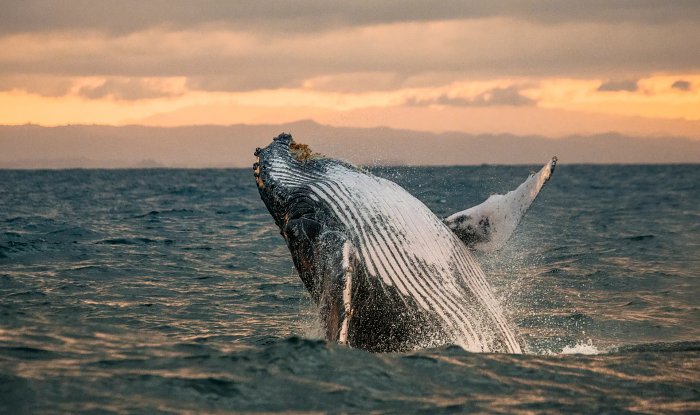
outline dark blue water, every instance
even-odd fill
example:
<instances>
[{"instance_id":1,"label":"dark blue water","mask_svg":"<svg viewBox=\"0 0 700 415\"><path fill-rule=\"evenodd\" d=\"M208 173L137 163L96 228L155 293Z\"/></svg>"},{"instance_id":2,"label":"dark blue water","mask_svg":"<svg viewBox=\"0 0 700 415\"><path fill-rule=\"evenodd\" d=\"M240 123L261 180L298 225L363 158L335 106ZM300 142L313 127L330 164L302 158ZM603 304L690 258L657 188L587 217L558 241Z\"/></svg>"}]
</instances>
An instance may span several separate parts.
<instances>
[{"instance_id":1,"label":"dark blue water","mask_svg":"<svg viewBox=\"0 0 700 415\"><path fill-rule=\"evenodd\" d=\"M151 413L263 411L383 412L514 412L651 413L700 411L700 166L564 166L560 166L504 251L479 257L502 303L529 345L527 355L470 354L455 346L397 354L372 354L327 343L318 338L313 307L294 271L286 246L259 198L250 170L128 170L0 171L0 413L38 412ZM529 167L461 167L457 168L385 168L376 172L399 182L441 216L482 202L490 193L507 191L523 181Z\"/></svg>"}]
</instances>

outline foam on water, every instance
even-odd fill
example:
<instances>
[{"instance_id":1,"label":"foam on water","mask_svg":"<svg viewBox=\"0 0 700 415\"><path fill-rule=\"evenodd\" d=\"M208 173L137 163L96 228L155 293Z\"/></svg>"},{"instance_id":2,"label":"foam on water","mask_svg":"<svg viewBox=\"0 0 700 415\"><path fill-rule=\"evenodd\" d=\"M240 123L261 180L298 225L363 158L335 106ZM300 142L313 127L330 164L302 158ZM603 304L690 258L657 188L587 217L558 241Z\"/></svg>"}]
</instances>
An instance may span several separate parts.
<instances>
[{"instance_id":1,"label":"foam on water","mask_svg":"<svg viewBox=\"0 0 700 415\"><path fill-rule=\"evenodd\" d=\"M595 355L601 354L608 352L605 350L599 350L593 343L591 339L589 339L584 342L580 342L572 346L567 346L562 349L561 354L572 354Z\"/></svg>"}]
</instances>

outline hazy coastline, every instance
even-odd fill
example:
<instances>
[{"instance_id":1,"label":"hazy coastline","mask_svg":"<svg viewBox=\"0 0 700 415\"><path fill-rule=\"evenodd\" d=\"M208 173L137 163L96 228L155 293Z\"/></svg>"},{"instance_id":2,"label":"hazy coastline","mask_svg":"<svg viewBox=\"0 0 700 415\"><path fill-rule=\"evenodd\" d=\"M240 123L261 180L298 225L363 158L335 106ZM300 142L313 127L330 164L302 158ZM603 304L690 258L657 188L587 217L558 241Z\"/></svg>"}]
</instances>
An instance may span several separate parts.
<instances>
[{"instance_id":1,"label":"hazy coastline","mask_svg":"<svg viewBox=\"0 0 700 415\"><path fill-rule=\"evenodd\" d=\"M679 137L633 137L612 133L586 136L582 135L553 138L534 136L471 134L457 132L433 133L385 128L352 128L325 126L309 120L285 124L169 127L79 125L48 127L34 125L0 126L0 169L126 168L241 168L250 166L255 147L266 145L279 132L291 132L297 140L309 144L316 151L363 165L414 165L419 166L496 164L501 165L538 164L555 154L566 164L677 164L700 163L700 141Z\"/></svg>"}]
</instances>

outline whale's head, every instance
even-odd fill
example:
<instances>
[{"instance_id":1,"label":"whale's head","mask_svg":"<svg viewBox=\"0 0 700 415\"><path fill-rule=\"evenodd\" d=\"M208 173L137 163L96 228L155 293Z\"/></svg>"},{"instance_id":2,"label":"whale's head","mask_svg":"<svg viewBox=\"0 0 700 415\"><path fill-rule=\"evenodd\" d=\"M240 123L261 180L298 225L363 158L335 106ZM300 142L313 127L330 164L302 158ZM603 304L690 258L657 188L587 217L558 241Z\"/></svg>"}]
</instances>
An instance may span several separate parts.
<instances>
[{"instance_id":1,"label":"whale's head","mask_svg":"<svg viewBox=\"0 0 700 415\"><path fill-rule=\"evenodd\" d=\"M289 220L307 215L314 209L313 202L305 189L307 185L322 178L327 167L337 161L326 158L312 151L307 145L296 143L290 134L283 133L273 139L272 143L263 148L256 148L254 155L258 158L253 165L254 174L258 189L262 199L278 226L283 231Z\"/></svg>"},{"instance_id":2,"label":"whale's head","mask_svg":"<svg viewBox=\"0 0 700 415\"><path fill-rule=\"evenodd\" d=\"M312 259L315 246L323 230L333 228L338 223L332 212L325 203L313 195L310 189L314 184L327 178L328 170L340 166L351 166L343 162L322 156L311 151L308 146L294 142L290 134L279 134L268 147L256 149L254 155L258 158L253 165L255 179L261 198L275 221L292 254L292 258L304 283L314 299L318 302L319 291Z\"/></svg>"}]
</instances>

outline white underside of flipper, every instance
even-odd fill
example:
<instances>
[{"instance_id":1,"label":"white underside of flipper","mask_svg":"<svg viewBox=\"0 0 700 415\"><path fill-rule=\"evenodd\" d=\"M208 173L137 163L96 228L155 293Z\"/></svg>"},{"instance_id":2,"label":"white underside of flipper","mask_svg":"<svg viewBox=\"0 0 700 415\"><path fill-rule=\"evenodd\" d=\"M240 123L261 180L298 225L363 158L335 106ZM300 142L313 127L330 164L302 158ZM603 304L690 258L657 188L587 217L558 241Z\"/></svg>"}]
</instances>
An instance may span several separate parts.
<instances>
[{"instance_id":1,"label":"white underside of flipper","mask_svg":"<svg viewBox=\"0 0 700 415\"><path fill-rule=\"evenodd\" d=\"M555 156L536 173L532 175L516 189L503 195L493 195L481 204L454 214L444 220L445 224L457 234L469 247L480 251L491 252L500 249L511 236L524 215L544 185L549 179L556 165L557 159Z\"/></svg>"}]
</instances>

